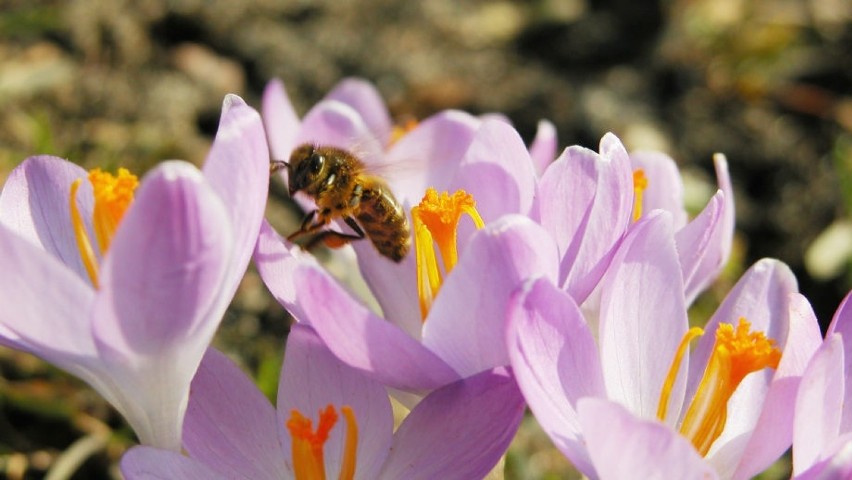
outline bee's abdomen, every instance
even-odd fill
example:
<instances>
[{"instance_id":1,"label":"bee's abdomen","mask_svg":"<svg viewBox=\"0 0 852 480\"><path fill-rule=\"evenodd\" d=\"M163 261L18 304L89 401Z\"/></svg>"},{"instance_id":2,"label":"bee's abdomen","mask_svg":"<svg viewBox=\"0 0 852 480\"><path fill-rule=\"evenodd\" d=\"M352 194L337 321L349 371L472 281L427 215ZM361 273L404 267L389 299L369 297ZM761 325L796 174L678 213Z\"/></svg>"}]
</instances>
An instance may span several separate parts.
<instances>
[{"instance_id":1,"label":"bee's abdomen","mask_svg":"<svg viewBox=\"0 0 852 480\"><path fill-rule=\"evenodd\" d=\"M396 262L402 261L410 249L410 230L408 220L402 207L390 193L384 188L379 188L364 189L360 204L360 208L356 218L375 247L381 254Z\"/></svg>"}]
</instances>

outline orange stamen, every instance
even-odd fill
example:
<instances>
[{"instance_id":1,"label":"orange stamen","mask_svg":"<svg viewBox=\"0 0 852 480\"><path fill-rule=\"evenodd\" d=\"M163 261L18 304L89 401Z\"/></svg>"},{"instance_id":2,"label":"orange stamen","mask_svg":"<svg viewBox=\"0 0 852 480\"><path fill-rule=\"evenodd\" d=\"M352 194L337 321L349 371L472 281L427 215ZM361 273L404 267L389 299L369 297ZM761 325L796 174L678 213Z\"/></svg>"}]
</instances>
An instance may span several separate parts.
<instances>
[{"instance_id":1,"label":"orange stamen","mask_svg":"<svg viewBox=\"0 0 852 480\"><path fill-rule=\"evenodd\" d=\"M93 187L95 201L93 214L96 237L102 254L108 250L111 241L123 217L133 200L135 190L138 185L138 179L126 169L120 168L116 177L97 168L89 172L89 179Z\"/></svg>"},{"instance_id":2,"label":"orange stamen","mask_svg":"<svg viewBox=\"0 0 852 480\"><path fill-rule=\"evenodd\" d=\"M633 172L634 195L633 214L632 218L634 222L638 221L641 217L643 212L643 202L644 192L648 186L648 180L643 169L639 168Z\"/></svg>"},{"instance_id":3,"label":"orange stamen","mask_svg":"<svg viewBox=\"0 0 852 480\"><path fill-rule=\"evenodd\" d=\"M688 348L690 342L704 333L702 329L698 327L694 327L689 329L682 339L680 344L676 352L675 356L664 383L660 397L658 408L657 416L660 421L665 421L670 396L683 358Z\"/></svg>"},{"instance_id":4,"label":"orange stamen","mask_svg":"<svg viewBox=\"0 0 852 480\"><path fill-rule=\"evenodd\" d=\"M773 340L767 338L763 332L750 330L750 323L741 317L736 328L730 324L719 324L716 333L716 340L708 364L698 388L687 410L679 431L691 441L700 454L706 455L713 443L723 431L727 417L727 403L747 374L767 368L777 368L781 355Z\"/></svg>"},{"instance_id":5,"label":"orange stamen","mask_svg":"<svg viewBox=\"0 0 852 480\"><path fill-rule=\"evenodd\" d=\"M445 192L440 194L433 188L429 188L420 203L411 210L413 219L419 294L422 318L425 320L432 303L442 284L442 276L434 249L436 243L442 259L444 274L449 274L458 261L457 231L459 222L463 214L469 215L478 229L483 227L484 223L475 207L475 202L472 196L463 190L456 191L452 196Z\"/></svg>"},{"instance_id":6,"label":"orange stamen","mask_svg":"<svg viewBox=\"0 0 852 480\"><path fill-rule=\"evenodd\" d=\"M83 221L77 205L76 198L77 192L83 179L77 179L72 184L70 188L70 198L69 205L73 231L80 255L84 266L94 287L98 289L98 262Z\"/></svg>"},{"instance_id":7,"label":"orange stamen","mask_svg":"<svg viewBox=\"0 0 852 480\"><path fill-rule=\"evenodd\" d=\"M94 205L92 222L101 258L105 255L109 248L112 239L123 217L133 200L135 190L138 185L138 178L125 169L120 168L117 177L97 169L90 171L88 178L93 187ZM73 230L82 261L93 285L98 288L98 257L95 252L77 205L76 198L82 179L77 179L71 184L69 205Z\"/></svg>"}]
</instances>

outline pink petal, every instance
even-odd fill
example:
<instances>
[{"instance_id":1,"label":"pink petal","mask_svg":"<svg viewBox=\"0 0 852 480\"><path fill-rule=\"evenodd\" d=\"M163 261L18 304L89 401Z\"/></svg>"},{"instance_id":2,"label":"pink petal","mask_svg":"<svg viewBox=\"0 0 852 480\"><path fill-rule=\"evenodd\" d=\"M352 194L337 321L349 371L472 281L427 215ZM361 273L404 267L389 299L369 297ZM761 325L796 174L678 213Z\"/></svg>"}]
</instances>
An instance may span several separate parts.
<instances>
[{"instance_id":1,"label":"pink petal","mask_svg":"<svg viewBox=\"0 0 852 480\"><path fill-rule=\"evenodd\" d=\"M125 480L226 480L231 477L222 474L193 459L184 456L176 452L143 446L136 446L127 451L122 457L121 464L121 471Z\"/></svg>"},{"instance_id":2,"label":"pink petal","mask_svg":"<svg viewBox=\"0 0 852 480\"><path fill-rule=\"evenodd\" d=\"M57 157L42 155L28 158L10 173L0 195L0 222L60 260L83 279L89 282L89 277L83 265L74 235L70 214L70 186L77 179L83 178L77 194L76 202L82 218L90 234L93 204L92 189L85 170L77 165Z\"/></svg>"},{"instance_id":3,"label":"pink petal","mask_svg":"<svg viewBox=\"0 0 852 480\"><path fill-rule=\"evenodd\" d=\"M642 169L648 181L648 186L643 195L643 212L647 213L654 209L662 209L671 212L674 231L680 230L687 222L687 214L683 205L683 183L677 166L673 159L664 153L648 151L630 152L630 158L633 170Z\"/></svg>"},{"instance_id":4,"label":"pink petal","mask_svg":"<svg viewBox=\"0 0 852 480\"><path fill-rule=\"evenodd\" d=\"M807 300L801 294L792 294L790 302L790 323L788 339L784 346L781 361L771 380L763 402L737 411L759 408L759 416L751 432L742 427L751 423L738 420L737 415L729 415L733 428L726 428L718 441L723 442L732 437L734 445L731 449L731 456L724 459L724 463L731 464L739 461L736 471L739 478L750 478L764 470L781 456L789 447L793 439L795 398L800 387L800 378L810 360L822 341L821 334L817 320ZM741 443L744 438L748 438L748 444L743 449ZM733 409L737 407L732 400L729 408ZM755 403L751 398L744 401Z\"/></svg>"},{"instance_id":5,"label":"pink petal","mask_svg":"<svg viewBox=\"0 0 852 480\"><path fill-rule=\"evenodd\" d=\"M312 108L302 119L302 127L296 137L295 146L310 142L316 145L337 147L349 151L368 165L380 164L385 146L375 137L359 114L349 105L333 100L323 100Z\"/></svg>"},{"instance_id":6,"label":"pink petal","mask_svg":"<svg viewBox=\"0 0 852 480\"><path fill-rule=\"evenodd\" d=\"M572 298L554 286L546 279L537 279L517 294L509 306L509 322L507 331L508 349L512 367L520 388L539 423L555 444L581 471L591 471L592 467L578 423L575 406L578 399L587 396L606 396L597 344L580 311Z\"/></svg>"},{"instance_id":7,"label":"pink petal","mask_svg":"<svg viewBox=\"0 0 852 480\"><path fill-rule=\"evenodd\" d=\"M838 479L847 479L852 477L852 438L846 438L840 440L844 442L835 448L829 457L819 462L809 469L801 474L794 476L795 480L815 480Z\"/></svg>"},{"instance_id":8,"label":"pink petal","mask_svg":"<svg viewBox=\"0 0 852 480\"><path fill-rule=\"evenodd\" d=\"M307 323L314 327L329 349L345 363L370 374L372 378L390 387L414 392L434 389L458 379L458 374L434 353L395 326L376 316L356 301L322 269L304 267L298 285L297 301L301 304Z\"/></svg>"},{"instance_id":9,"label":"pink petal","mask_svg":"<svg viewBox=\"0 0 852 480\"><path fill-rule=\"evenodd\" d=\"M800 377L823 341L818 321L808 300L802 295L798 293L792 293L789 298L789 332L786 343L782 347L782 358L774 376L774 380L787 377Z\"/></svg>"},{"instance_id":10,"label":"pink petal","mask_svg":"<svg viewBox=\"0 0 852 480\"><path fill-rule=\"evenodd\" d=\"M715 194L702 212L694 219L676 233L676 240L684 278L686 300L689 305L715 278L724 260L720 240L723 234L723 223L725 203L724 192L720 190Z\"/></svg>"},{"instance_id":11,"label":"pink petal","mask_svg":"<svg viewBox=\"0 0 852 480\"><path fill-rule=\"evenodd\" d=\"M598 282L610 259L613 251L629 225L632 208L633 189L629 158L619 140L613 134L606 134L601 141L600 154L578 147L570 147L547 169L539 184L541 223L557 241L562 259L561 269L564 287L581 303Z\"/></svg>"},{"instance_id":12,"label":"pink petal","mask_svg":"<svg viewBox=\"0 0 852 480\"><path fill-rule=\"evenodd\" d=\"M705 480L718 478L716 474L686 439L659 422L643 420L634 416L620 405L603 399L587 398L581 400L578 405L580 421L596 471L583 473L603 480L632 478L652 480L683 479Z\"/></svg>"},{"instance_id":13,"label":"pink petal","mask_svg":"<svg viewBox=\"0 0 852 480\"><path fill-rule=\"evenodd\" d=\"M300 127L300 121L286 93L283 82L279 79L273 79L265 87L262 100L262 115L272 159L285 161L289 159L291 153L296 145L296 136Z\"/></svg>"},{"instance_id":14,"label":"pink petal","mask_svg":"<svg viewBox=\"0 0 852 480\"><path fill-rule=\"evenodd\" d=\"M449 190L463 189L472 194L477 203L477 208L486 223L508 213L528 214L532 206L536 186L535 181L536 175L528 152L520 136L512 126L500 120L484 121L476 133L468 150L464 156ZM480 171L490 176L487 181L480 177Z\"/></svg>"},{"instance_id":15,"label":"pink petal","mask_svg":"<svg viewBox=\"0 0 852 480\"><path fill-rule=\"evenodd\" d=\"M832 321L827 330L826 338L835 333L839 333L843 340L845 356L845 372L852 372L852 291L844 299L836 311ZM841 426L841 430L845 432L852 432L852 402L846 402L844 405L844 411ZM844 397L852 400L852 382L847 382Z\"/></svg>"},{"instance_id":16,"label":"pink petal","mask_svg":"<svg viewBox=\"0 0 852 480\"><path fill-rule=\"evenodd\" d=\"M357 78L346 78L341 81L326 95L325 99L338 101L350 106L358 113L374 136L383 145L389 144L392 125L387 108L377 89L370 82Z\"/></svg>"},{"instance_id":17,"label":"pink petal","mask_svg":"<svg viewBox=\"0 0 852 480\"><path fill-rule=\"evenodd\" d=\"M396 432L390 458L380 477L389 479L410 478L456 478L461 479L482 478L495 466L508 447L523 417L524 402L513 379L502 369L482 373L448 385L430 394L414 408Z\"/></svg>"},{"instance_id":18,"label":"pink petal","mask_svg":"<svg viewBox=\"0 0 852 480\"><path fill-rule=\"evenodd\" d=\"M423 330L423 344L438 355L464 377L494 367L508 365L509 361L505 338L506 307L512 295L527 278L542 276L556 282L557 253L549 235L537 224L522 215L504 216L476 234L462 253L458 264L446 279L427 317Z\"/></svg>"},{"instance_id":19,"label":"pink petal","mask_svg":"<svg viewBox=\"0 0 852 480\"><path fill-rule=\"evenodd\" d=\"M735 445L730 448L730 455L720 460L727 464L739 463L736 470L738 478L749 478L764 470L788 449L793 439L795 398L799 389L801 376L822 340L817 320L806 298L799 294L790 294L790 322L788 340L784 346L781 360L777 370L771 375L771 370L764 373L773 377L762 403L759 396L747 390L749 384L745 385L739 397L752 404L737 409L737 415L730 415L732 428L726 428L718 442L724 442L732 438ZM757 412L745 421L736 417L747 416L753 409ZM747 438L748 442L743 449L741 441Z\"/></svg>"},{"instance_id":20,"label":"pink petal","mask_svg":"<svg viewBox=\"0 0 852 480\"><path fill-rule=\"evenodd\" d=\"M439 113L420 122L418 126L391 146L384 161L387 166L380 166L382 175L388 179L398 200L405 206L407 211L421 200L428 187L433 187L439 191L447 190L460 161L469 147L480 124L479 120L464 112L450 110Z\"/></svg>"},{"instance_id":21,"label":"pink petal","mask_svg":"<svg viewBox=\"0 0 852 480\"><path fill-rule=\"evenodd\" d=\"M6 225L0 224L0 263L3 273L0 277L0 303L5 306L0 310L0 333L4 336L5 344L31 352L79 376L87 375L85 366L97 353L89 332L91 319L90 312L95 296L95 290L54 256L44 254L42 249L9 229Z\"/></svg>"},{"instance_id":22,"label":"pink petal","mask_svg":"<svg viewBox=\"0 0 852 480\"><path fill-rule=\"evenodd\" d=\"M144 355L163 351L176 344L181 345L203 332L205 346L199 352L206 350L206 343L218 324L222 312L210 312L211 305L218 300L232 242L231 226L221 200L192 165L176 161L163 163L145 177L137 192L135 202L122 221L103 266L94 327L101 342L109 348L120 352Z\"/></svg>"},{"instance_id":23,"label":"pink petal","mask_svg":"<svg viewBox=\"0 0 852 480\"><path fill-rule=\"evenodd\" d=\"M841 302L836 312L828 329L827 336L833 333L841 333L844 338L848 337L852 338L852 292L849 292Z\"/></svg>"},{"instance_id":24,"label":"pink petal","mask_svg":"<svg viewBox=\"0 0 852 480\"><path fill-rule=\"evenodd\" d=\"M826 338L824 345L816 352L802 377L796 400L793 430L793 444L794 474L799 474L826 457L832 445L841 433L841 421L844 403L845 378L843 341L840 335L833 334Z\"/></svg>"},{"instance_id":25,"label":"pink petal","mask_svg":"<svg viewBox=\"0 0 852 480\"><path fill-rule=\"evenodd\" d=\"M229 256L230 260L221 309L225 308L234 294L250 260L258 235L260 224L264 215L269 184L269 153L260 116L240 98L234 95L227 95L224 101L219 129L203 169L204 176L222 201L228 212L234 234L234 243Z\"/></svg>"},{"instance_id":26,"label":"pink petal","mask_svg":"<svg viewBox=\"0 0 852 480\"><path fill-rule=\"evenodd\" d=\"M390 402L383 386L371 380L360 372L344 364L333 355L311 328L303 325L294 325L288 337L278 395L278 425L282 448L286 454L287 465L292 469L291 448L291 437L285 426L294 409L316 422L319 411L331 404L340 416L324 447L324 456L327 472L332 475L339 471L343 453L346 429L340 407L349 405L355 414L358 432L358 445L356 457L357 472L360 478L374 478L384 462L390 448L393 429L393 418Z\"/></svg>"},{"instance_id":27,"label":"pink petal","mask_svg":"<svg viewBox=\"0 0 852 480\"><path fill-rule=\"evenodd\" d=\"M654 418L657 412L661 389L688 324L679 264L672 231L670 214L657 210L642 218L630 231L613 259L609 269L601 282L600 319L600 340L603 369L609 397L624 404L639 417ZM677 419L685 383L678 379L672 392L667 420ZM687 370L683 369L679 378L683 378Z\"/></svg>"},{"instance_id":28,"label":"pink petal","mask_svg":"<svg viewBox=\"0 0 852 480\"><path fill-rule=\"evenodd\" d=\"M413 338L421 339L422 321L417 290L416 259L412 245L410 253L400 262L396 263L378 253L369 241L360 241L352 245L357 255L358 263L361 274L380 306L385 319L400 328Z\"/></svg>"},{"instance_id":29,"label":"pink petal","mask_svg":"<svg viewBox=\"0 0 852 480\"><path fill-rule=\"evenodd\" d=\"M733 193L725 155L715 154L714 161L720 191L714 196L699 216L678 233L678 245L684 267L687 303L691 303L697 295L713 282L729 259L735 226L735 209ZM721 201L722 205L715 205Z\"/></svg>"},{"instance_id":30,"label":"pink petal","mask_svg":"<svg viewBox=\"0 0 852 480\"><path fill-rule=\"evenodd\" d=\"M297 300L298 286L300 282L299 270L303 265L318 267L315 257L302 251L298 246L288 245L265 220L261 225L258 241L255 250L254 259L259 273L266 286L278 302L298 321L307 321Z\"/></svg>"},{"instance_id":31,"label":"pink petal","mask_svg":"<svg viewBox=\"0 0 852 480\"><path fill-rule=\"evenodd\" d=\"M713 158L719 189L723 191L725 196L725 207L723 211L721 234L718 240L720 244L721 256L722 259L715 272L711 275L715 277L728 261L732 247L735 225L735 206L734 191L732 186L726 158L724 154L716 153Z\"/></svg>"},{"instance_id":32,"label":"pink petal","mask_svg":"<svg viewBox=\"0 0 852 480\"><path fill-rule=\"evenodd\" d=\"M539 177L543 174L546 169L556 158L557 144L557 134L556 129L552 122L545 120L539 120L536 135L529 148L529 153L533 163L536 172Z\"/></svg>"},{"instance_id":33,"label":"pink petal","mask_svg":"<svg viewBox=\"0 0 852 480\"><path fill-rule=\"evenodd\" d=\"M191 392L183 426L183 446L193 459L230 478L279 479L285 453L279 444L276 410L250 379L225 355L211 348L207 351L192 381Z\"/></svg>"},{"instance_id":34,"label":"pink petal","mask_svg":"<svg viewBox=\"0 0 852 480\"><path fill-rule=\"evenodd\" d=\"M175 161L164 163L147 175L138 189L135 202L125 216L102 267L101 288L95 301L93 329L101 359L108 366L112 380L111 385L119 398L117 406L145 444L179 450L181 425L191 379L221 319L220 299L232 236L225 208L216 194L205 182L200 172L189 164Z\"/></svg>"},{"instance_id":35,"label":"pink petal","mask_svg":"<svg viewBox=\"0 0 852 480\"><path fill-rule=\"evenodd\" d=\"M541 199L541 223L557 241L561 255L565 254L581 229L588 212L592 207L598 185L598 155L594 151L576 146L572 146L566 149L545 171L540 181L539 188Z\"/></svg>"}]
</instances>

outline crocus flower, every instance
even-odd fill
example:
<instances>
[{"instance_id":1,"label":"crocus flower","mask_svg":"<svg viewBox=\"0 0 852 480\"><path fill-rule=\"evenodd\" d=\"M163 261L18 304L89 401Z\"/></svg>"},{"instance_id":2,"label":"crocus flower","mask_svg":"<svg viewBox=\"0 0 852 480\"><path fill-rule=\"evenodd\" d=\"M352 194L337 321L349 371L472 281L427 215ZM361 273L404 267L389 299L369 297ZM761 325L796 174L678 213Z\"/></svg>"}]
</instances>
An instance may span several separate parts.
<instances>
[{"instance_id":1,"label":"crocus flower","mask_svg":"<svg viewBox=\"0 0 852 480\"><path fill-rule=\"evenodd\" d=\"M548 120L540 120L538 126L536 134L529 148L530 155L537 175L540 177L546 169L556 158L558 142L555 126Z\"/></svg>"},{"instance_id":2,"label":"crocus flower","mask_svg":"<svg viewBox=\"0 0 852 480\"><path fill-rule=\"evenodd\" d=\"M303 143L334 146L353 152L366 166L369 171L386 179L396 198L407 213L421 201L428 188L452 194L461 188L474 197L483 219L487 222L507 213L531 214L535 192L535 172L530 155L518 133L505 120L492 116L481 119L460 111L452 110L440 112L406 129L393 127L387 109L375 88L366 81L350 78L342 81L299 120L280 81L269 82L263 96L263 114L273 158L287 160L295 147ZM378 255L368 241L353 242L360 271L386 316L401 325L412 334L420 328L421 312L418 302L409 301L417 295L414 256L397 265ZM462 246L474 228L463 223L458 241ZM315 208L311 200L297 193L296 200L308 210Z\"/></svg>"},{"instance_id":3,"label":"crocus flower","mask_svg":"<svg viewBox=\"0 0 852 480\"><path fill-rule=\"evenodd\" d=\"M852 476L852 394L852 379L849 375L852 356L852 292L843 301L835 314L826 334L824 342L813 356L803 375L796 402L793 444L793 475L798 480L845 478ZM813 312L805 299L799 299L799 310L801 315L813 319Z\"/></svg>"},{"instance_id":4,"label":"crocus flower","mask_svg":"<svg viewBox=\"0 0 852 480\"><path fill-rule=\"evenodd\" d=\"M145 446L133 447L122 459L122 471L127 479L224 479L228 478L275 479L371 479L432 478L459 479L480 478L491 470L506 450L523 416L524 403L513 380L502 370L489 371L449 385L430 394L405 418L395 433L390 402L384 387L337 360L308 326L295 325L287 340L276 410L243 373L223 355L211 350L206 356L193 383L185 425L184 446L189 456Z\"/></svg>"},{"instance_id":5,"label":"crocus flower","mask_svg":"<svg viewBox=\"0 0 852 480\"><path fill-rule=\"evenodd\" d=\"M683 281L670 213L658 210L643 217L629 230L598 287L598 317L586 318L573 298L546 279L531 280L510 306L507 339L512 368L532 412L557 446L582 472L592 478L671 478L748 478L766 468L789 447L792 436L792 409L798 382L808 358L819 345L819 329L812 319L789 313L796 288L795 278L787 267L776 260L761 260L746 272L704 328L705 333L688 355L689 342L703 331L688 326Z\"/></svg>"},{"instance_id":6,"label":"crocus flower","mask_svg":"<svg viewBox=\"0 0 852 480\"><path fill-rule=\"evenodd\" d=\"M673 159L661 152L637 151L630 153L635 192L633 214L634 221L644 212L660 209L670 212L683 276L685 297L689 305L715 279L729 258L735 226L734 196L725 155L715 153L713 160L719 188L708 204L697 217L689 222L684 207L682 178Z\"/></svg>"},{"instance_id":7,"label":"crocus flower","mask_svg":"<svg viewBox=\"0 0 852 480\"><path fill-rule=\"evenodd\" d=\"M672 213L687 300L691 302L718 274L728 257L734 229L733 193L724 156L718 154L714 159L720 188L701 213L691 222L687 222L682 199L683 186L677 167L671 158L657 152L636 152L630 155L615 135L607 134L601 140L598 152L579 146L568 147L544 172L538 185L538 205L541 223L556 241L560 252L560 286L567 291L580 303L584 302L600 280L622 239L632 224L644 215L656 209L662 209Z\"/></svg>"},{"instance_id":8,"label":"crocus flower","mask_svg":"<svg viewBox=\"0 0 852 480\"><path fill-rule=\"evenodd\" d=\"M504 120L491 116L482 120L458 111L445 111L427 119L385 148L371 125L390 124L365 118L386 117L376 114L378 97L368 84L348 81L308 112L300 125L294 115L281 116L285 97L279 83L268 86L263 105L278 104L264 109L270 139L285 128L274 125L296 125L297 138L284 143L284 151L304 141L341 147L357 152L367 166L377 165L406 212L418 211L409 218L415 238L416 250L398 265L379 255L367 241L353 242L361 273L382 310L382 317L371 313L310 260L283 242L271 228L263 228L256 254L259 272L272 292L299 321L311 323L329 347L351 365L376 373L378 380L403 390L424 392L480 371L509 363L504 349L486 345L503 345L502 311L510 294L524 277L555 272L557 263L545 231L529 219L513 218L486 230L469 259L465 260L465 246L472 242L476 230L508 213L534 217L535 173L530 155L518 133ZM500 252L499 243L515 244L507 255ZM376 354L376 341L393 347ZM364 329L354 333L349 327L366 321ZM490 284L487 291L476 286Z\"/></svg>"},{"instance_id":9,"label":"crocus flower","mask_svg":"<svg viewBox=\"0 0 852 480\"><path fill-rule=\"evenodd\" d=\"M224 101L220 127L203 170L181 161L164 162L146 175L135 190L137 179L124 169L115 177L96 170L88 175L82 168L53 156L30 157L11 173L0 196L0 263L5 274L0 277L0 300L5 305L0 314L0 342L34 354L87 381L123 415L143 443L178 450L190 381L242 277L253 250L263 213L268 185L268 152L259 115L239 98L230 94Z\"/></svg>"}]
</instances>

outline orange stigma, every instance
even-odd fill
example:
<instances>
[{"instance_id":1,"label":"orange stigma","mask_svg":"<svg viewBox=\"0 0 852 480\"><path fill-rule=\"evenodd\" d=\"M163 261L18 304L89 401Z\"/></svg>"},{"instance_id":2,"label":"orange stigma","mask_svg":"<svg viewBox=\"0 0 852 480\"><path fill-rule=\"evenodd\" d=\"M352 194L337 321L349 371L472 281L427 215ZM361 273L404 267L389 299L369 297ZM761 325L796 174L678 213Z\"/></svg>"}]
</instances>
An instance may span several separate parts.
<instances>
[{"instance_id":1,"label":"orange stigma","mask_svg":"<svg viewBox=\"0 0 852 480\"><path fill-rule=\"evenodd\" d=\"M442 284L442 275L438 264L434 246L437 245L442 259L444 274L449 274L458 261L457 228L463 214L470 216L477 228L482 229L484 223L475 207L475 202L472 196L463 190L458 190L452 196L445 192L439 194L435 189L430 187L419 204L412 209L412 217L414 225L414 232L418 286L422 318L425 320L432 303Z\"/></svg>"},{"instance_id":2,"label":"orange stigma","mask_svg":"<svg viewBox=\"0 0 852 480\"><path fill-rule=\"evenodd\" d=\"M332 429L337 423L338 415L333 406L329 404L325 409L320 411L317 429L313 430L311 420L305 417L297 410L292 410L291 416L286 425L290 433L292 441L292 457L294 473L296 480L325 480L324 446ZM350 480L354 478L355 473L358 430L354 412L350 406L342 406L341 411L345 420L347 428L340 473L338 478L342 480Z\"/></svg>"}]
</instances>

